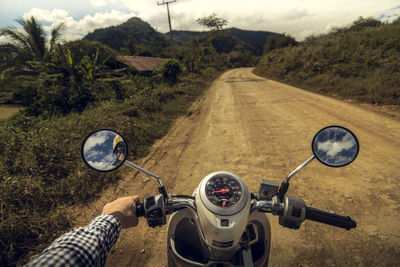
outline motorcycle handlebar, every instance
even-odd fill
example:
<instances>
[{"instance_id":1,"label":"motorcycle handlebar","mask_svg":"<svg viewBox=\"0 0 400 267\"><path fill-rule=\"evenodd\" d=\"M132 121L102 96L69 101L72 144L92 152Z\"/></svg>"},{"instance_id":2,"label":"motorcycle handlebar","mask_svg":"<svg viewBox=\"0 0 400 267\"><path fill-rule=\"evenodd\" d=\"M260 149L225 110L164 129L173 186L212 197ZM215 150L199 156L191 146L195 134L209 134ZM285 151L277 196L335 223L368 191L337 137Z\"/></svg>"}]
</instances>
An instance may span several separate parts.
<instances>
[{"instance_id":1,"label":"motorcycle handlebar","mask_svg":"<svg viewBox=\"0 0 400 267\"><path fill-rule=\"evenodd\" d=\"M352 228L356 228L357 225L355 221L354 221L348 216L344 216L338 215L320 210L312 207L306 206L306 212L305 217L310 220L342 228L349 230Z\"/></svg>"},{"instance_id":2,"label":"motorcycle handlebar","mask_svg":"<svg viewBox=\"0 0 400 267\"><path fill-rule=\"evenodd\" d=\"M143 202L137 202L136 205L136 215L139 219L139 217L143 217L145 213L144 206Z\"/></svg>"}]
</instances>

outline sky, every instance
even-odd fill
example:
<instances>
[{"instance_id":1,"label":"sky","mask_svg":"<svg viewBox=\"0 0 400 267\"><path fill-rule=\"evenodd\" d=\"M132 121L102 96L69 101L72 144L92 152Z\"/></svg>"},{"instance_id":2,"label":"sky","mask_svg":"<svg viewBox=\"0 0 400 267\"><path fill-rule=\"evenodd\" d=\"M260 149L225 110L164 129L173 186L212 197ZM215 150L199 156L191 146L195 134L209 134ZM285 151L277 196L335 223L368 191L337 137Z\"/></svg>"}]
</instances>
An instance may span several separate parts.
<instances>
[{"instance_id":1,"label":"sky","mask_svg":"<svg viewBox=\"0 0 400 267\"><path fill-rule=\"evenodd\" d=\"M226 27L234 27L249 30L259 30L290 34L300 42L308 36L328 33L332 28L346 26L361 16L365 18L370 17L386 21L390 21L400 16L400 0L288 0L242 0L178 0L169 5L171 15L172 29L177 30L193 30L200 31L204 28L196 23L196 19L215 13L229 21ZM14 19L21 18L27 18L32 15L39 19L46 30L63 21L66 27L63 37L66 41L81 38L96 29L121 24L131 17L136 16L147 22L154 28L162 33L169 32L166 5L158 5L156 0L19 0L0 0L0 27L18 26ZM0 41L4 41L4 37L0 37ZM158 0L159 4L164 0Z\"/></svg>"},{"instance_id":2,"label":"sky","mask_svg":"<svg viewBox=\"0 0 400 267\"><path fill-rule=\"evenodd\" d=\"M340 127L329 127L322 130L318 133L313 141L313 150L318 159L330 165L341 166L346 164L352 161L358 152L358 145L356 140L352 134Z\"/></svg>"},{"instance_id":3,"label":"sky","mask_svg":"<svg viewBox=\"0 0 400 267\"><path fill-rule=\"evenodd\" d=\"M95 133L86 139L84 144L83 151L83 155L87 163L92 167L98 170L107 171L105 170L110 170L116 168L112 165L115 161L116 157L113 153L113 141L116 135L114 132L107 130L103 130Z\"/></svg>"}]
</instances>

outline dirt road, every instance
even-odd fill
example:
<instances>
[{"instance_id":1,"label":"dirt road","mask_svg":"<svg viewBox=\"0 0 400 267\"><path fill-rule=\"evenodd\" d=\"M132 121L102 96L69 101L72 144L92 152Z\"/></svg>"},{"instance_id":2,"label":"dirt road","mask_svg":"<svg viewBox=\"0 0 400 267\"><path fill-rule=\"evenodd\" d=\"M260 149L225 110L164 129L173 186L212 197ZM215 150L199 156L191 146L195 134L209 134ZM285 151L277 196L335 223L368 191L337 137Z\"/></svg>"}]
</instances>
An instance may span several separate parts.
<instances>
[{"instance_id":1,"label":"dirt road","mask_svg":"<svg viewBox=\"0 0 400 267\"><path fill-rule=\"evenodd\" d=\"M144 167L159 175L170 193L191 194L201 179L209 173L218 170L225 170L238 174L246 183L251 191L256 192L261 178L270 179L280 183L292 170L312 155L310 143L314 135L320 128L330 125L341 125L350 129L357 135L361 148L358 158L350 165L343 168L329 168L315 160L293 178L288 194L305 200L307 205L350 216L359 223L356 229L349 231L308 221L303 224L301 230L291 230L279 226L277 217L270 217L272 229L272 243L270 259L270 266L391 266L399 265L400 253L400 122L356 105L332 99L259 77L251 73L251 69L233 69L224 73L192 108L188 115L179 119L166 137L156 143L150 155L139 163ZM151 230L142 219L138 227L123 231L118 242L108 257L107 266L166 266L166 226ZM124 169L127 178L116 187L108 190L103 197L89 208L78 223L87 223L108 200L124 195L136 193L143 197L157 193L156 184L140 174L133 177L134 171Z\"/></svg>"}]
</instances>

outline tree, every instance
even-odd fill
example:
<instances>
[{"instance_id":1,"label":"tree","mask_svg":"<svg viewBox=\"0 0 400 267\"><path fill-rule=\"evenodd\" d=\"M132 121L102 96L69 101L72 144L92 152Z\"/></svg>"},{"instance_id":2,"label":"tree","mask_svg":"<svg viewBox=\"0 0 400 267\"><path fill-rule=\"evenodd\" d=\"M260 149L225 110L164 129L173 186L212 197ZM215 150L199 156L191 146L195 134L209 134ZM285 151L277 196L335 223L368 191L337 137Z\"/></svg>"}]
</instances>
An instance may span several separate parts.
<instances>
[{"instance_id":1,"label":"tree","mask_svg":"<svg viewBox=\"0 0 400 267\"><path fill-rule=\"evenodd\" d=\"M296 46L299 44L298 43L294 38L289 35L283 34L274 34L270 36L269 36L264 47L264 54L269 52L275 49L281 48L289 46Z\"/></svg>"},{"instance_id":2,"label":"tree","mask_svg":"<svg viewBox=\"0 0 400 267\"><path fill-rule=\"evenodd\" d=\"M136 45L132 39L130 39L128 40L123 42L123 46L121 48L121 53L126 55L133 56L138 52Z\"/></svg>"},{"instance_id":3,"label":"tree","mask_svg":"<svg viewBox=\"0 0 400 267\"><path fill-rule=\"evenodd\" d=\"M161 72L163 76L164 80L165 80L172 84L178 81L178 76L181 72L181 67L178 61L174 59L169 59L165 61L161 68Z\"/></svg>"},{"instance_id":4,"label":"tree","mask_svg":"<svg viewBox=\"0 0 400 267\"><path fill-rule=\"evenodd\" d=\"M214 30L222 30L223 26L227 25L228 21L226 19L218 17L216 13L213 13L213 14L207 17L199 18L196 20L198 24L199 24L207 28Z\"/></svg>"},{"instance_id":5,"label":"tree","mask_svg":"<svg viewBox=\"0 0 400 267\"><path fill-rule=\"evenodd\" d=\"M355 21L354 21L350 29L358 30L365 27L378 27L382 25L382 22L371 17L367 18L360 17Z\"/></svg>"},{"instance_id":6,"label":"tree","mask_svg":"<svg viewBox=\"0 0 400 267\"><path fill-rule=\"evenodd\" d=\"M17 54L24 56L24 60L34 60L43 61L48 52L52 49L59 39L62 31L64 27L64 24L59 24L51 29L50 47L48 47L47 40L47 35L42 26L32 15L28 20L20 19L15 20L22 26L23 30L21 31L18 29L9 27L0 29L0 36L5 36L9 38L11 42L7 44L9 50Z\"/></svg>"}]
</instances>

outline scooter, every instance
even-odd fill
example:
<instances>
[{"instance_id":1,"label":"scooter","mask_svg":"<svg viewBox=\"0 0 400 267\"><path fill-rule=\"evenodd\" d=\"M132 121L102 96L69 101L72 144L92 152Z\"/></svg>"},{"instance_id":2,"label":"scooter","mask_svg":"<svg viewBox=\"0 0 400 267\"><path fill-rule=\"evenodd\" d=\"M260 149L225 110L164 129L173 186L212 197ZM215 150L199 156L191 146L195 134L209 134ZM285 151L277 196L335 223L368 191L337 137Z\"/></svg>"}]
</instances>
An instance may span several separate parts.
<instances>
[{"instance_id":1,"label":"scooter","mask_svg":"<svg viewBox=\"0 0 400 267\"><path fill-rule=\"evenodd\" d=\"M157 182L159 194L145 198L143 202L137 203L136 212L138 217L145 217L149 226L154 228L166 224L169 214L167 242L168 258L168 266L267 266L270 252L271 232L270 224L266 212L279 217L279 224L287 228L298 229L306 219L342 228L349 230L356 227L356 222L347 216L343 216L317 209L306 205L302 199L291 197L286 195L292 177L315 158L325 165L332 167L341 167L349 164L357 157L359 150L359 143L355 135L349 130L340 126L330 126L322 129L315 135L312 141L312 147L313 155L286 177L280 185L273 181L261 180L258 193L251 193L242 179L233 173L222 171L213 172L204 177L192 195L180 195L168 194L159 177L149 171L126 160L128 153L128 147L123 136L112 130L104 129L94 132L85 139L81 151L84 162L91 168L97 171L106 172L114 170L125 164L151 177Z\"/></svg>"}]
</instances>

